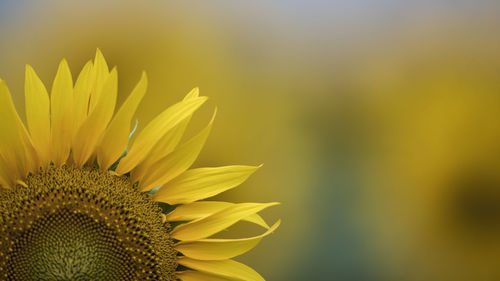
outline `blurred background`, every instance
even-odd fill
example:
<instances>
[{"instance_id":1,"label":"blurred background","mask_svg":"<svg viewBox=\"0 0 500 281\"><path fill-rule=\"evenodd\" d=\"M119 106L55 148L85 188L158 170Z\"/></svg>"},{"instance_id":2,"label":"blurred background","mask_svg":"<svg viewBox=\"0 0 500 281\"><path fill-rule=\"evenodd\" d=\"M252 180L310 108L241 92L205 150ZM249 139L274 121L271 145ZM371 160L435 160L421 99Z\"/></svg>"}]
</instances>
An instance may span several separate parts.
<instances>
[{"instance_id":1,"label":"blurred background","mask_svg":"<svg viewBox=\"0 0 500 281\"><path fill-rule=\"evenodd\" d=\"M216 105L218 114L211 136L196 166L265 163L264 167L243 185L217 198L237 202L281 201L283 205L265 211L264 215L270 223L282 217L282 226L254 250L238 258L254 268L270 281L314 280L367 281L390 280L442 281L453 280L500 281L500 38L498 34L500 7L495 1L407 1L385 0L321 1L280 0L266 1L126 1L0 0L0 75L8 84L20 113L24 116L23 85L25 63L31 64L45 83L50 86L60 59L67 58L75 78L84 63L100 48L111 66L118 65L120 102L127 96L145 69L149 77L149 90L137 114L140 128L163 109L179 100L192 88L198 86L210 99L193 120L193 132L202 127ZM255 229L235 229L241 234Z\"/></svg>"}]
</instances>

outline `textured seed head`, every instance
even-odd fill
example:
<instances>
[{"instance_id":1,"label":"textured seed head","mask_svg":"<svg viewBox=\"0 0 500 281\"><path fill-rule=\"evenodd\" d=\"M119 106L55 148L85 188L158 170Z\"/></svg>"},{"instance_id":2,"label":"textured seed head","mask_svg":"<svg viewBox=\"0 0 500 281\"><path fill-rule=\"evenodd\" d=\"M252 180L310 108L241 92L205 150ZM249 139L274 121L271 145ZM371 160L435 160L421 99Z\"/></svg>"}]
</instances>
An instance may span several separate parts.
<instances>
[{"instance_id":1,"label":"textured seed head","mask_svg":"<svg viewBox=\"0 0 500 281\"><path fill-rule=\"evenodd\" d=\"M169 225L162 220L161 210L147 195L140 192L131 184L127 177L120 177L90 168L61 167L48 169L37 174L28 176L26 183L27 187L20 185L11 190L1 189L0 194L0 280L7 280L168 280L175 280L176 252L173 248L173 241L168 237Z\"/></svg>"}]
</instances>

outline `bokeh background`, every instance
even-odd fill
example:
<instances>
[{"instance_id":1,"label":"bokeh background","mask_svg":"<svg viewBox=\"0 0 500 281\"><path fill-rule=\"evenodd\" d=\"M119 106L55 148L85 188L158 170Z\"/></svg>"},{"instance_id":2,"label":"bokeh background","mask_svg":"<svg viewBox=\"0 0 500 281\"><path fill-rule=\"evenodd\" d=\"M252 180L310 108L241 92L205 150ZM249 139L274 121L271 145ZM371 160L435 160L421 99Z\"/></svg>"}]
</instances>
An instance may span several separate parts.
<instances>
[{"instance_id":1,"label":"bokeh background","mask_svg":"<svg viewBox=\"0 0 500 281\"><path fill-rule=\"evenodd\" d=\"M46 84L50 85L60 59L66 58L75 74L99 47L111 65L118 65L120 102L125 98L145 69L149 77L149 90L138 112L139 128L163 109L181 98L196 85L211 99L194 118L193 132L204 124L216 105L218 114L211 136L196 166L265 163L264 167L242 186L217 198L236 202L253 201L282 201L282 206L265 211L264 215L271 222L283 218L282 227L254 250L238 258L272 281L332 280L349 281L408 280L423 281L500 280L500 63L500 4L488 0L466 1L326 0L218 1L176 1L156 0L128 1L0 0L0 76L8 83L20 113L24 116L23 85L25 63L31 64ZM243 227L235 232L257 231Z\"/></svg>"}]
</instances>

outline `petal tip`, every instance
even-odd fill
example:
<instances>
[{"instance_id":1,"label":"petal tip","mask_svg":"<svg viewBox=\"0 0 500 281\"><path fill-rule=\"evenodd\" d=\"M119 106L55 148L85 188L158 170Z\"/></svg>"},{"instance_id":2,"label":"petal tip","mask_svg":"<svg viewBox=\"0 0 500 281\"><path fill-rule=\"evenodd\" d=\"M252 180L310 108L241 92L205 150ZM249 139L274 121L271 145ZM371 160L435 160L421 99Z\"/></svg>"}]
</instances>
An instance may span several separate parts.
<instances>
[{"instance_id":1,"label":"petal tip","mask_svg":"<svg viewBox=\"0 0 500 281\"><path fill-rule=\"evenodd\" d=\"M148 79L146 71L142 71L140 81L141 82L147 83L148 81Z\"/></svg>"},{"instance_id":2,"label":"petal tip","mask_svg":"<svg viewBox=\"0 0 500 281\"><path fill-rule=\"evenodd\" d=\"M63 58L60 63L59 65L61 66L68 67L69 67L68 63L66 59L67 58Z\"/></svg>"}]
</instances>

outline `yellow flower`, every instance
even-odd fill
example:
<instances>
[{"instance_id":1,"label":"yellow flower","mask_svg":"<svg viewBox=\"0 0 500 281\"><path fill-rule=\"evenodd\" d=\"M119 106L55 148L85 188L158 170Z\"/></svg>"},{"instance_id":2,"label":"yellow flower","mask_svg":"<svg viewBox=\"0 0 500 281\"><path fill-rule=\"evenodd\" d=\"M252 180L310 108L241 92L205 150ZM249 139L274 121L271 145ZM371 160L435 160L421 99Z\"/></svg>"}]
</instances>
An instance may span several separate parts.
<instances>
[{"instance_id":1,"label":"yellow flower","mask_svg":"<svg viewBox=\"0 0 500 281\"><path fill-rule=\"evenodd\" d=\"M74 84L67 62L63 60L60 64L49 96L44 85L30 66L26 68L25 96L27 129L16 112L7 85L0 79L0 185L0 279L9 280L264 280L259 274L249 267L230 259L250 250L279 226L279 221L270 227L257 212L278 203L235 203L211 201L200 201L238 186L260 167L250 166L230 166L189 169L201 150L210 132L214 118L194 137L179 144L192 115L208 99L200 96L196 87L180 102L168 108L149 123L129 145L131 122L136 110L146 91L147 81L145 73L118 111L114 115L117 92L117 72L115 67L110 71L99 49L94 61L86 64ZM214 239L208 238L242 220L256 224L266 229L262 235L239 239Z\"/></svg>"}]
</instances>

